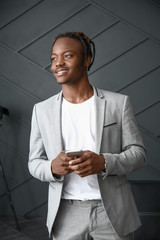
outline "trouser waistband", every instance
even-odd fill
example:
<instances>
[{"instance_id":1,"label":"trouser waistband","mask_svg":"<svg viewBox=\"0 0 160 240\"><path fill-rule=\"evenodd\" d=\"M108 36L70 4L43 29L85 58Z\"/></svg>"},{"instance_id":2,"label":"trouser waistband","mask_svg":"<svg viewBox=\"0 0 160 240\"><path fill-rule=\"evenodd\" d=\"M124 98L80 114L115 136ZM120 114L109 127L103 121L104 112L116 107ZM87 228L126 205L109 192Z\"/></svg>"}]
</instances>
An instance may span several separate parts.
<instances>
[{"instance_id":1,"label":"trouser waistband","mask_svg":"<svg viewBox=\"0 0 160 240\"><path fill-rule=\"evenodd\" d=\"M102 201L100 199L96 200L98 199L88 200L79 200L65 199L60 200L64 203L67 203L73 205L85 206L94 205L92 204L97 205L102 204Z\"/></svg>"}]
</instances>

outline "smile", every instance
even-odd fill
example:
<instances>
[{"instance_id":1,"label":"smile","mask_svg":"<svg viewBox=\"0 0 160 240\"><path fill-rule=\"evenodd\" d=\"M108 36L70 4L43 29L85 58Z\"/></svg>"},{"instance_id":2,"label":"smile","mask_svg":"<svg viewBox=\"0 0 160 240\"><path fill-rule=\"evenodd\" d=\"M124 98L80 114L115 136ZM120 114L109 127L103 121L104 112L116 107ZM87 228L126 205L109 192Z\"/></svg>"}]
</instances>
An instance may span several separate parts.
<instances>
[{"instance_id":1,"label":"smile","mask_svg":"<svg viewBox=\"0 0 160 240\"><path fill-rule=\"evenodd\" d=\"M63 75L64 73L68 72L68 69L60 69L56 71L56 74L59 76Z\"/></svg>"}]
</instances>

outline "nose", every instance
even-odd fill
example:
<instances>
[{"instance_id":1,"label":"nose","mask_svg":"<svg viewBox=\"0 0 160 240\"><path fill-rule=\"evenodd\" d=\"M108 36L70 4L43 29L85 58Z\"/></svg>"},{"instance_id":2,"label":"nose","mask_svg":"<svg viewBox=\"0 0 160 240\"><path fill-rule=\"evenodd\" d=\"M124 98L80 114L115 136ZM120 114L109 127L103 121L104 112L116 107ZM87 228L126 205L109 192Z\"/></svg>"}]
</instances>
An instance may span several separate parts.
<instances>
[{"instance_id":1,"label":"nose","mask_svg":"<svg viewBox=\"0 0 160 240\"><path fill-rule=\"evenodd\" d=\"M64 59L61 57L60 56L57 60L56 65L56 67L63 66L64 66L65 62L64 64Z\"/></svg>"}]
</instances>

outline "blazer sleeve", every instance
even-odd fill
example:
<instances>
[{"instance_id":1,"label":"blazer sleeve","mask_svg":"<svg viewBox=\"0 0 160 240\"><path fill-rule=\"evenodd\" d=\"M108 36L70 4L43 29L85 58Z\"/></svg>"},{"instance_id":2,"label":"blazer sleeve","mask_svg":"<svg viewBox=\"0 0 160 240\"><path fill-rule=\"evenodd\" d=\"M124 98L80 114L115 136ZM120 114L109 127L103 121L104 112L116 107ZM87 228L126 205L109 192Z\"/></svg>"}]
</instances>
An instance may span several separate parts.
<instances>
[{"instance_id":1,"label":"blazer sleeve","mask_svg":"<svg viewBox=\"0 0 160 240\"><path fill-rule=\"evenodd\" d=\"M30 145L29 157L28 166L30 174L34 177L42 181L48 181L46 182L55 181L59 181L60 179L54 177L51 170L51 166L52 160L48 160L44 145L40 130L38 125L38 121L36 111L36 104L33 109L32 119L31 124Z\"/></svg>"},{"instance_id":2,"label":"blazer sleeve","mask_svg":"<svg viewBox=\"0 0 160 240\"><path fill-rule=\"evenodd\" d=\"M138 128L133 110L128 96L125 96L125 98L122 110L121 123L122 134L121 135L122 148L122 152L113 154L109 153L105 153L103 154L106 160L107 174L108 175L125 175L143 167L145 165L146 161L146 152L141 135Z\"/></svg>"}]
</instances>

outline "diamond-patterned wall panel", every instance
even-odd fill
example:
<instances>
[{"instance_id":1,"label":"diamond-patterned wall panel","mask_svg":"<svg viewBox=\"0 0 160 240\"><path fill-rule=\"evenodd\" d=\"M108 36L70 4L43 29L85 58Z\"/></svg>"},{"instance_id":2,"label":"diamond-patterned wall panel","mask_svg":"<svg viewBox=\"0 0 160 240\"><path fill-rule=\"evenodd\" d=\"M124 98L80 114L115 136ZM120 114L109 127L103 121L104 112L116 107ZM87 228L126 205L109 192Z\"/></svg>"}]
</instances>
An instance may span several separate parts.
<instances>
[{"instance_id":1,"label":"diamond-patterned wall panel","mask_svg":"<svg viewBox=\"0 0 160 240\"><path fill-rule=\"evenodd\" d=\"M40 206L46 203L47 202L48 190L48 185L47 183L43 183L37 180L32 178L32 179L23 185L22 185L18 188L17 188L13 191L12 192L12 197L15 204L15 206L18 215L24 215L30 213L30 211L34 209L38 206ZM35 189L36 191L36 198L34 197L35 195ZM21 204L19 204L19 197L20 199ZM21 199L20 197L21 195Z\"/></svg>"},{"instance_id":2,"label":"diamond-patterned wall panel","mask_svg":"<svg viewBox=\"0 0 160 240\"><path fill-rule=\"evenodd\" d=\"M16 19L0 31L0 36L1 42L2 42L13 49L16 50L20 49L24 47L30 42L31 42L47 32L48 31L66 19L76 12L85 5L85 0L77 1L79 0L57 1L49 0L45 0L29 11L25 13L21 17Z\"/></svg>"},{"instance_id":3,"label":"diamond-patterned wall panel","mask_svg":"<svg viewBox=\"0 0 160 240\"><path fill-rule=\"evenodd\" d=\"M160 41L160 29L159 25L160 11L159 4L158 6L159 1L154 1L158 3L156 4L158 5L154 4L152 0L123 0L119 1L115 0L93 0L92 2L97 4L101 6L104 10L104 8L109 12L130 24L130 25L134 25L137 29L139 29L144 32L146 32L150 37L150 35L154 38L158 38Z\"/></svg>"},{"instance_id":4,"label":"diamond-patterned wall panel","mask_svg":"<svg viewBox=\"0 0 160 240\"><path fill-rule=\"evenodd\" d=\"M153 106L149 108L139 115L137 117L138 123L144 127L146 129L152 133L158 138L160 135L160 102L157 103L153 105L155 106ZM157 165L159 165L160 161L158 162L157 160Z\"/></svg>"},{"instance_id":5,"label":"diamond-patterned wall panel","mask_svg":"<svg viewBox=\"0 0 160 240\"><path fill-rule=\"evenodd\" d=\"M5 26L17 17L22 14L26 11L30 10L33 7L37 4L41 2L43 0L34 0L30 1L22 0L17 0L11 1L13 0L8 1L4 0L1 0L0 3L0 28L4 27Z\"/></svg>"},{"instance_id":6,"label":"diamond-patterned wall panel","mask_svg":"<svg viewBox=\"0 0 160 240\"><path fill-rule=\"evenodd\" d=\"M159 80L160 74L160 66L158 69L154 70L143 77L133 82L127 87L125 87L125 89L119 92L123 94L129 95L133 104L135 113L137 114L153 105L155 103L159 101L160 95L160 78Z\"/></svg>"},{"instance_id":7,"label":"diamond-patterned wall panel","mask_svg":"<svg viewBox=\"0 0 160 240\"><path fill-rule=\"evenodd\" d=\"M17 85L23 89L24 89L30 93L34 96L41 98L39 99L44 99L56 93L59 88L58 87L56 82L54 81L52 76L41 68L26 59L20 55L6 48L0 46L0 63L1 61L0 68L0 74L4 77L8 79L16 85Z\"/></svg>"},{"instance_id":8,"label":"diamond-patterned wall panel","mask_svg":"<svg viewBox=\"0 0 160 240\"><path fill-rule=\"evenodd\" d=\"M160 45L157 44L150 40L146 40L145 42L137 46L118 58L113 61L112 63L108 64L97 71L93 74L91 74L90 78L93 84L101 88L106 88L109 90L115 91L119 91L125 87L146 74L160 65Z\"/></svg>"},{"instance_id":9,"label":"diamond-patterned wall panel","mask_svg":"<svg viewBox=\"0 0 160 240\"><path fill-rule=\"evenodd\" d=\"M6 194L1 196L0 197L0 207L1 205L0 211L0 215L3 216L7 215L10 216L13 214L12 211L12 209L11 208Z\"/></svg>"},{"instance_id":10,"label":"diamond-patterned wall panel","mask_svg":"<svg viewBox=\"0 0 160 240\"><path fill-rule=\"evenodd\" d=\"M141 125L140 128L144 141L147 151L147 163L146 167L139 170L131 174L129 174L128 178L131 180L139 180L144 181L144 179L147 181L159 181L160 175L160 165L159 161L160 151L159 142L157 138L154 135L150 134L149 134L142 129L141 130Z\"/></svg>"},{"instance_id":11,"label":"diamond-patterned wall panel","mask_svg":"<svg viewBox=\"0 0 160 240\"><path fill-rule=\"evenodd\" d=\"M106 64L113 60L136 45L140 42L145 39L145 36L144 36L138 32L124 24L120 22L119 22L111 28L107 30L95 38L94 37L94 41L96 45L96 57L94 67L93 65L92 71L96 70L97 68L101 67Z\"/></svg>"},{"instance_id":12,"label":"diamond-patterned wall panel","mask_svg":"<svg viewBox=\"0 0 160 240\"><path fill-rule=\"evenodd\" d=\"M92 37L100 33L113 24L116 20L116 18L104 13L95 7L91 5L90 5L85 8L67 20L63 22L55 28L48 33L20 51L20 53L35 62L41 66L46 66L50 64L50 59L51 47L53 43L54 36L61 32L72 31L84 31L88 36ZM88 20L88 16L90 16L89 18Z\"/></svg>"},{"instance_id":13,"label":"diamond-patterned wall panel","mask_svg":"<svg viewBox=\"0 0 160 240\"><path fill-rule=\"evenodd\" d=\"M8 147L7 152L6 151L6 146L1 144L0 147L0 152L5 152L5 158L1 158L1 163L3 167L7 180L8 185L10 189L13 189L17 187L18 186L22 185L31 179L31 176L28 170L28 155L24 156L26 155L20 153L12 148ZM3 193L4 195L4 188L1 188L0 186L0 197ZM0 182L0 184L3 184L4 186L4 183Z\"/></svg>"},{"instance_id":14,"label":"diamond-patterned wall panel","mask_svg":"<svg viewBox=\"0 0 160 240\"><path fill-rule=\"evenodd\" d=\"M30 135L30 128L23 125L24 124L15 119L15 117L12 117L12 113L9 118L6 118L5 123L1 128L0 131L0 141L4 142L16 151L17 151L20 153L25 155L26 156L29 150L28 140Z\"/></svg>"},{"instance_id":15,"label":"diamond-patterned wall panel","mask_svg":"<svg viewBox=\"0 0 160 240\"><path fill-rule=\"evenodd\" d=\"M1 101L5 107L7 105L12 115L16 117L17 119L25 124L26 124L29 128L30 124L32 109L34 104L39 101L39 98L35 97L33 94L29 94L26 90L24 90L20 87L15 85L15 84L8 80L2 77L0 77L0 91ZM8 94L7 98L6 96L6 91ZM25 104L25 109L24 106L24 102Z\"/></svg>"}]
</instances>

